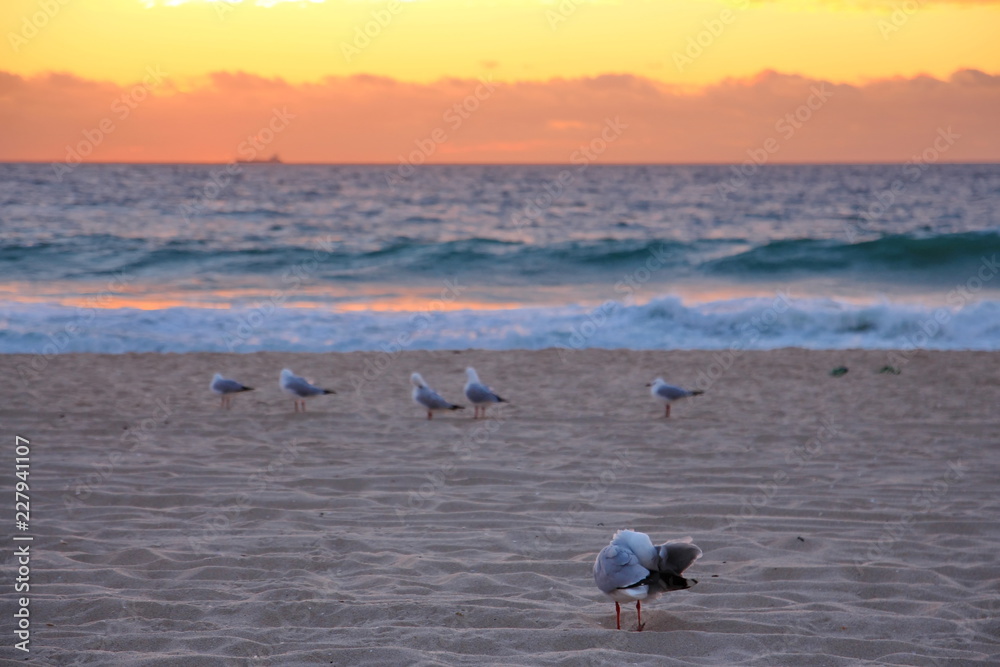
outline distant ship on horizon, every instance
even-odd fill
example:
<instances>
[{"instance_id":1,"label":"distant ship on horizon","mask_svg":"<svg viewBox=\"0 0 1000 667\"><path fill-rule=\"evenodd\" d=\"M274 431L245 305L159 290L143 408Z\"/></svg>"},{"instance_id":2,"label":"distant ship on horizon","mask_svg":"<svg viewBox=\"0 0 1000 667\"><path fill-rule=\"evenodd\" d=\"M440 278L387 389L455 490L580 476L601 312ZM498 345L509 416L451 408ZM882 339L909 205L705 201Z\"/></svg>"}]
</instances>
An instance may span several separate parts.
<instances>
[{"instance_id":1,"label":"distant ship on horizon","mask_svg":"<svg viewBox=\"0 0 1000 667\"><path fill-rule=\"evenodd\" d=\"M277 154L273 154L272 156L266 159L245 159L237 158L234 162L241 164L283 164L283 162Z\"/></svg>"}]
</instances>

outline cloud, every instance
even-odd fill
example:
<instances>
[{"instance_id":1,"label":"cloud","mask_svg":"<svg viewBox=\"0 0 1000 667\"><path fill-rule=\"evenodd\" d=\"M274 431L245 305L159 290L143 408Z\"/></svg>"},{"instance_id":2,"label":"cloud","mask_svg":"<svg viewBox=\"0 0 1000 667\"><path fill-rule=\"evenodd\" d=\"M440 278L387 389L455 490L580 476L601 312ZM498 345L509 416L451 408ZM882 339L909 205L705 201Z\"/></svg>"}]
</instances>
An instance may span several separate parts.
<instances>
[{"instance_id":1,"label":"cloud","mask_svg":"<svg viewBox=\"0 0 1000 667\"><path fill-rule=\"evenodd\" d=\"M860 162L905 161L931 144L940 128L950 128L961 137L945 155L947 161L1000 161L1000 128L995 121L1000 102L1000 77L976 70L960 70L944 81L926 76L873 81L863 85L837 84L767 70L750 79L730 79L696 90L681 89L637 76L613 74L590 78L498 83L480 80L449 79L423 85L374 76L333 77L304 85L238 72L216 72L190 88L151 75L131 87L55 73L25 78L0 71L0 160L64 161L75 152L87 161L226 162L242 155L249 138L269 137L259 157L277 153L287 162L396 163L418 150L431 162L525 162L568 163L576 150L598 140L608 118L628 126L600 158L605 162L737 163L772 140L770 162ZM277 111L290 118L274 137L266 129Z\"/></svg>"}]
</instances>

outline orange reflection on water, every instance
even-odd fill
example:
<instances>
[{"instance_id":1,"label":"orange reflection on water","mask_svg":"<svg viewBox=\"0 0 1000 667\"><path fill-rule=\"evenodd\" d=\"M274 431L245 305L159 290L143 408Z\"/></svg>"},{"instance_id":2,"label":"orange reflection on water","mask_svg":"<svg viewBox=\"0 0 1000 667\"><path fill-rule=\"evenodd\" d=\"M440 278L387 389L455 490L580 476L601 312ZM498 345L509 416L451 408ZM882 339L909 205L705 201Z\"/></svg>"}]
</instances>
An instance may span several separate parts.
<instances>
[{"instance_id":1,"label":"orange reflection on water","mask_svg":"<svg viewBox=\"0 0 1000 667\"><path fill-rule=\"evenodd\" d=\"M158 310L179 307L214 309L281 307L301 309L323 309L338 312L403 312L477 310L502 310L522 307L523 303L511 300L488 300L457 297L446 289L434 288L388 288L384 286L370 286L347 289L324 286L299 287L292 291L259 288L170 290L154 291L149 285L122 287L114 291L93 285L64 284L39 286L23 283L0 284L0 300L12 303L39 305L45 304L80 308Z\"/></svg>"}]
</instances>

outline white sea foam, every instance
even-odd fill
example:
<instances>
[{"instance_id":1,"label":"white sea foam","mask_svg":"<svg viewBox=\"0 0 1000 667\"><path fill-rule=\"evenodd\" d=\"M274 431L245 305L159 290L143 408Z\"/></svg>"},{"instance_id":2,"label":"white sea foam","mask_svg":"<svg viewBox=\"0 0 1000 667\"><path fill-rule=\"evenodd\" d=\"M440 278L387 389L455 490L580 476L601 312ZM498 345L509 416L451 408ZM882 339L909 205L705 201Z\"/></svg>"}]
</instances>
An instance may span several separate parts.
<instances>
[{"instance_id":1,"label":"white sea foam","mask_svg":"<svg viewBox=\"0 0 1000 667\"><path fill-rule=\"evenodd\" d=\"M72 352L104 353L218 351L249 352L268 350L321 352L330 351L422 349L537 349L555 347L569 350L591 348L665 349L768 349L787 347L819 349L1000 349L1000 300L981 300L950 307L932 307L889 302L862 305L829 299L752 298L686 304L676 297L662 297L641 305L625 305L612 301L593 307L582 306L417 313L339 312L308 308L279 308L255 318L253 309L226 310L180 307L157 310L116 309L92 310L53 305L0 304L0 353L54 354Z\"/></svg>"}]
</instances>

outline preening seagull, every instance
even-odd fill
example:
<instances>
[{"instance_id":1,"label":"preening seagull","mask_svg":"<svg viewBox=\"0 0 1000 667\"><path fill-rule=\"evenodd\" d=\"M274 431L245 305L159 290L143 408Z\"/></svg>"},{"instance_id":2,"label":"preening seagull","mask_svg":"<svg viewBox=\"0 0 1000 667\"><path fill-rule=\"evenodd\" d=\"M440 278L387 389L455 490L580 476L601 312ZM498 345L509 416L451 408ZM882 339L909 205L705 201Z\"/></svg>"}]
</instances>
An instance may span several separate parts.
<instances>
[{"instance_id":1,"label":"preening seagull","mask_svg":"<svg viewBox=\"0 0 1000 667\"><path fill-rule=\"evenodd\" d=\"M234 380L223 377L220 373L216 373L213 378L210 384L210 388L213 392L221 395L221 408L227 409L231 408L232 394L248 391L252 391L255 388L245 386Z\"/></svg>"},{"instance_id":2,"label":"preening seagull","mask_svg":"<svg viewBox=\"0 0 1000 667\"><path fill-rule=\"evenodd\" d=\"M686 579L680 575L695 561L702 556L702 551L687 538L654 546L647 534L630 530L618 530L608 546L601 550L596 559L593 572L596 585L608 597L616 603L616 628L620 629L620 602L636 602L638 630L642 631L644 625L641 620L641 601L653 599L666 592L686 589L698 582L693 579Z\"/></svg>"},{"instance_id":3,"label":"preening seagull","mask_svg":"<svg viewBox=\"0 0 1000 667\"><path fill-rule=\"evenodd\" d=\"M306 403L305 399L318 395L335 394L335 391L318 387L311 384L303 378L294 374L292 371L286 368L281 371L279 385L283 391L293 396L295 408L295 412L299 412L299 406L301 402L301 412L306 412Z\"/></svg>"},{"instance_id":4,"label":"preening seagull","mask_svg":"<svg viewBox=\"0 0 1000 667\"><path fill-rule=\"evenodd\" d=\"M645 385L651 388L651 395L655 398L665 403L665 417L670 418L671 403L680 399L703 394L704 390L689 390L679 387L667 384L662 378L656 378L652 383Z\"/></svg>"},{"instance_id":5,"label":"preening seagull","mask_svg":"<svg viewBox=\"0 0 1000 667\"><path fill-rule=\"evenodd\" d=\"M444 410L460 410L465 408L459 405L453 404L447 401L436 392L428 386L419 373L414 372L411 376L411 384L413 385L412 398L415 403L423 408L427 411L427 419L432 419L433 411Z\"/></svg>"},{"instance_id":6,"label":"preening seagull","mask_svg":"<svg viewBox=\"0 0 1000 667\"><path fill-rule=\"evenodd\" d=\"M464 390L465 395L469 401L473 403L475 410L474 419L481 415L485 417L487 408L490 404L497 403L508 402L506 400L495 393L487 386L481 383L475 369L471 367L466 368L467 380Z\"/></svg>"}]
</instances>

